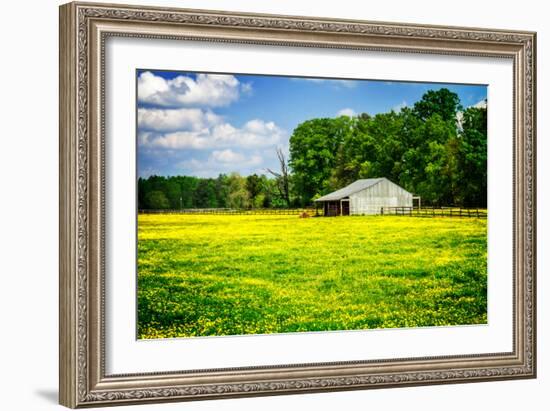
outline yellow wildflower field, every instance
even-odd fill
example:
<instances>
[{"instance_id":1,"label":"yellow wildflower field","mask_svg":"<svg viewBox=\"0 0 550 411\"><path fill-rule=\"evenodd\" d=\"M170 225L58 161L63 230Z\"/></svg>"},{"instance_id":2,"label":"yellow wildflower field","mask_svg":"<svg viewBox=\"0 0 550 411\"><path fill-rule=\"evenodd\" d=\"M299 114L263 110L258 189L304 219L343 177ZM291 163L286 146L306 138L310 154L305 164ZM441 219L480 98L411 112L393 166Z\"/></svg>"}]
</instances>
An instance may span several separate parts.
<instances>
[{"instance_id":1,"label":"yellow wildflower field","mask_svg":"<svg viewBox=\"0 0 550 411\"><path fill-rule=\"evenodd\" d=\"M384 328L479 324L487 323L487 219L424 218L395 216L363 216L301 219L296 216L250 215L161 215L139 214L138 219L138 337L142 339L174 337L209 336Z\"/></svg>"}]
</instances>

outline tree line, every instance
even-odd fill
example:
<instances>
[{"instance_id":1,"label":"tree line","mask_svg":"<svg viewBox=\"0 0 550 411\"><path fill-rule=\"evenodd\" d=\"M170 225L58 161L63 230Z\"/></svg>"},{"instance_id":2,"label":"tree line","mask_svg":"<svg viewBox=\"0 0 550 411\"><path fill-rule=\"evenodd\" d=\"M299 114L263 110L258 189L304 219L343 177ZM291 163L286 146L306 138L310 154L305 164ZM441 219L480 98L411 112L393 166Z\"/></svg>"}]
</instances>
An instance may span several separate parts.
<instances>
[{"instance_id":1,"label":"tree line","mask_svg":"<svg viewBox=\"0 0 550 411\"><path fill-rule=\"evenodd\" d=\"M305 121L296 127L289 141L290 157L288 161L281 150L276 150L281 170L266 170L270 177L255 174L245 177L236 173L210 178L183 176L166 177L154 176L138 180L138 199L140 208L245 208L307 206L316 198L347 185L358 179L386 177L414 194L422 197L423 204L444 206L487 207L487 110L483 107L462 108L458 95L445 88L435 91L430 89L414 106L372 116L365 113L352 117L318 118Z\"/></svg>"},{"instance_id":2,"label":"tree line","mask_svg":"<svg viewBox=\"0 0 550 411\"><path fill-rule=\"evenodd\" d=\"M215 178L203 178L191 176L151 176L146 179L138 178L138 209L178 209L201 208L231 208L235 209L258 208L283 208L288 206L286 199L280 195L276 179L270 178L264 175L253 174L245 177L236 173L222 174Z\"/></svg>"}]
</instances>

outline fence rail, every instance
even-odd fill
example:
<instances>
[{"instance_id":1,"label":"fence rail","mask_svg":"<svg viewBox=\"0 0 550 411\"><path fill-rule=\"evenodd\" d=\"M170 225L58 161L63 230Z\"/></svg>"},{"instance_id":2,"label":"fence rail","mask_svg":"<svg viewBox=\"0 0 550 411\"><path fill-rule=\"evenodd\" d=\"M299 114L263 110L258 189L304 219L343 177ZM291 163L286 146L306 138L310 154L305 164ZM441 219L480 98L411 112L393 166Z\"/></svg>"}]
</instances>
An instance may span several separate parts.
<instances>
[{"instance_id":1,"label":"fence rail","mask_svg":"<svg viewBox=\"0 0 550 411\"><path fill-rule=\"evenodd\" d=\"M258 209L241 209L219 208L205 208L203 209L169 209L155 210L141 209L137 211L141 214L205 214L209 215L213 214L222 215L299 215L306 213L311 216L318 215L322 215L322 209L317 210L314 208L304 208L282 209L270 209L266 208Z\"/></svg>"},{"instance_id":2,"label":"fence rail","mask_svg":"<svg viewBox=\"0 0 550 411\"><path fill-rule=\"evenodd\" d=\"M413 216L411 217L439 217L462 218L487 218L487 209L474 208L442 207L438 208L434 207L425 207L421 208L413 207L382 207L381 212L384 215Z\"/></svg>"},{"instance_id":3,"label":"fence rail","mask_svg":"<svg viewBox=\"0 0 550 411\"><path fill-rule=\"evenodd\" d=\"M203 209L167 209L157 210L141 209L137 211L141 214L176 214L199 215L301 215L305 213L310 216L323 216L323 209L307 208L279 209L270 209L266 208L256 209L241 209L219 208L205 208ZM444 207L424 207L420 208L414 207L381 207L381 215L389 215L419 217L439 217L462 218L487 218L487 210L483 209Z\"/></svg>"}]
</instances>

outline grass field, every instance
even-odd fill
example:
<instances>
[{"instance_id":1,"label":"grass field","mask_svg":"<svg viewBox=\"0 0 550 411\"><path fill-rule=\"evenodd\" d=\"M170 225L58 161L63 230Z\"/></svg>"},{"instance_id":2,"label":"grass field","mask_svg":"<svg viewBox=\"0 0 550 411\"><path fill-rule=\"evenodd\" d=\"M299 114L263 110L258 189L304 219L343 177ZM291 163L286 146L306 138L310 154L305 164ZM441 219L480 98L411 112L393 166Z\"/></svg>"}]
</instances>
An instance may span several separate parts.
<instances>
[{"instance_id":1,"label":"grass field","mask_svg":"<svg viewBox=\"0 0 550 411\"><path fill-rule=\"evenodd\" d=\"M487 322L487 242L486 219L423 218L386 216L319 218L300 219L294 216L138 215L138 338L153 338L270 333L472 324L482 324Z\"/></svg>"}]
</instances>

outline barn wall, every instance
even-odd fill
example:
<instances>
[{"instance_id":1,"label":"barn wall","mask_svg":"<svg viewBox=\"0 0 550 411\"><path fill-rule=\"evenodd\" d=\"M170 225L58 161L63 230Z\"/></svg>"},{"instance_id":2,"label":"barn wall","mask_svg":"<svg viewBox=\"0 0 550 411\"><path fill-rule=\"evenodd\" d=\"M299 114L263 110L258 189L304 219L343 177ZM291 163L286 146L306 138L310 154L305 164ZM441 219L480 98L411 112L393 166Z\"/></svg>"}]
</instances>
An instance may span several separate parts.
<instances>
[{"instance_id":1,"label":"barn wall","mask_svg":"<svg viewBox=\"0 0 550 411\"><path fill-rule=\"evenodd\" d=\"M384 180L379 183L354 194L350 195L350 215L373 214L380 214L381 207L412 207L412 194L403 189L397 185L387 180Z\"/></svg>"}]
</instances>

